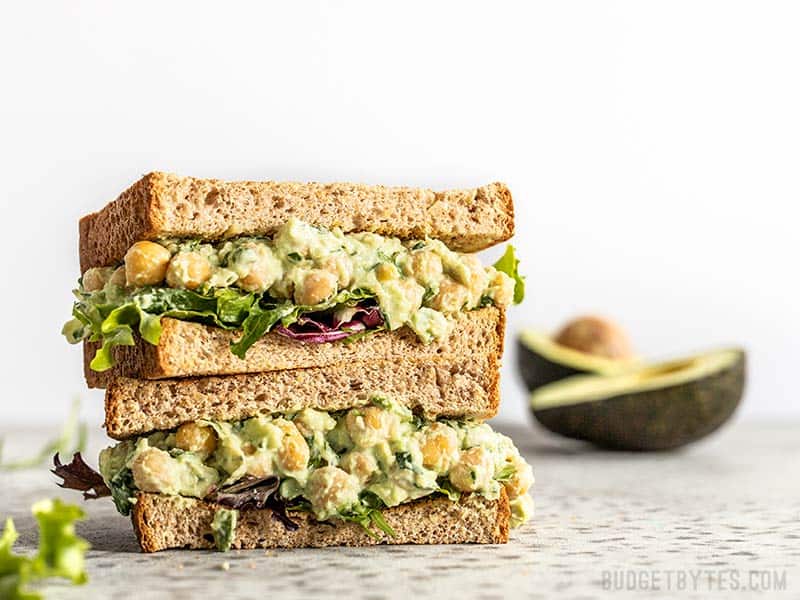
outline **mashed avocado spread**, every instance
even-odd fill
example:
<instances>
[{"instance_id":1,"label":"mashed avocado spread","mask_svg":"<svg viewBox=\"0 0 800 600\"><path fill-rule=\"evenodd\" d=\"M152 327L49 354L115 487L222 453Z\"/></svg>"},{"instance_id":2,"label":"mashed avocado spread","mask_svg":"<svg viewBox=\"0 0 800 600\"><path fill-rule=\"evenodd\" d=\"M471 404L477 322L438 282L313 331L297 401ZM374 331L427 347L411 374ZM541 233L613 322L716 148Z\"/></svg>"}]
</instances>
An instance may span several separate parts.
<instances>
[{"instance_id":1,"label":"mashed avocado spread","mask_svg":"<svg viewBox=\"0 0 800 600\"><path fill-rule=\"evenodd\" d=\"M200 421L187 423L172 432L159 432L129 440L101 451L99 467L120 511L126 514L136 491L209 499L218 490L232 489L237 482L274 477L280 497L288 502L291 509L310 511L318 520L345 519L364 523L364 516L430 495L443 494L455 501L462 493L476 493L495 500L504 487L511 502L512 526L520 525L532 516L532 501L527 491L533 482L532 471L508 437L493 431L488 425L464 420L424 420L392 401L376 397L369 406L331 413L308 409L297 412L260 416L236 422Z\"/></svg>"},{"instance_id":2,"label":"mashed avocado spread","mask_svg":"<svg viewBox=\"0 0 800 600\"><path fill-rule=\"evenodd\" d=\"M240 338L231 348L240 358L255 341L273 328L306 341L352 340L376 330L409 327L424 343L446 336L451 328L447 315L488 305L503 307L522 300L523 284L511 246L494 267L484 267L475 256L451 251L442 242L431 239L404 241L371 233L347 233L315 227L292 218L271 238L243 237L211 243L194 240L138 241L127 251L123 265L89 269L81 276L72 318L64 327L63 333L72 344L85 339L103 343L91 365L97 371L112 367L111 349L117 345L133 345L136 330L146 342L158 344L162 315L242 331ZM299 335L297 327L317 326L320 335Z\"/></svg>"}]
</instances>

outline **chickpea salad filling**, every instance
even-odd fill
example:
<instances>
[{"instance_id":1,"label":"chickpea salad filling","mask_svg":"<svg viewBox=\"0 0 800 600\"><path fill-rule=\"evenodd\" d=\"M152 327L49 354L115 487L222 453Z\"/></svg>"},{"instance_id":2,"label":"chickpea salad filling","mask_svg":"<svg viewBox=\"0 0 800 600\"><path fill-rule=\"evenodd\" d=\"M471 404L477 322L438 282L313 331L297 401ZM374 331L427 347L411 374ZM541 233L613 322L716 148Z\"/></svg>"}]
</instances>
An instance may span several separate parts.
<instances>
[{"instance_id":1,"label":"chickpea salad filling","mask_svg":"<svg viewBox=\"0 0 800 600\"><path fill-rule=\"evenodd\" d=\"M128 514L138 491L203 499L217 504L217 520L234 529L238 509L270 507L291 524L286 511L308 511L319 521L343 520L359 522L371 535L373 526L393 536L379 510L434 495L444 495L455 501L464 493L474 493L496 500L504 488L510 500L512 528L530 519L534 504L527 491L534 481L532 471L509 438L492 430L488 425L467 420L424 420L392 401L376 396L369 406L336 412L324 412L312 409L252 418L237 422L199 421L187 423L172 432L158 432L119 443L100 452L100 473L121 514Z\"/></svg>"},{"instance_id":2,"label":"chickpea salad filling","mask_svg":"<svg viewBox=\"0 0 800 600\"><path fill-rule=\"evenodd\" d=\"M103 342L90 367L100 372L113 366L112 350L115 345L133 345L135 331L147 342L157 345L161 331L160 320L164 316L242 331L230 349L241 358L252 344L272 329L290 338L309 343L354 340L382 329L393 330L409 326L424 343L447 336L451 327L446 315L490 305L502 307L523 301L524 285L512 245L494 266L484 267L476 256L451 251L443 242L431 239L405 241L371 233L345 233L313 226L294 218L286 222L272 238L243 237L213 242L194 240L138 241L128 250L121 265L88 269L79 280L72 319L65 324L62 332L71 344L86 340Z\"/></svg>"}]
</instances>

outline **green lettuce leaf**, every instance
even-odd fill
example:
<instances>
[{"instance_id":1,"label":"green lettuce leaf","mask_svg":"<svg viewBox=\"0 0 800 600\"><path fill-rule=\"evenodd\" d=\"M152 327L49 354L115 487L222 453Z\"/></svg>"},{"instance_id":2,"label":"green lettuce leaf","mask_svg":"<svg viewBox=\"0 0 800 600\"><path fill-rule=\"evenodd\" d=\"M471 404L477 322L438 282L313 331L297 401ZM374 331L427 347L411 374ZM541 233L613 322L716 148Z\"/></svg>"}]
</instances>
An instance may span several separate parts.
<instances>
[{"instance_id":1,"label":"green lettuce leaf","mask_svg":"<svg viewBox=\"0 0 800 600\"><path fill-rule=\"evenodd\" d=\"M514 279L515 283L513 300L516 305L523 301L525 293L525 286L524 277L520 275L518 271L519 261L516 257L514 247L509 244L506 248L505 252L498 261L494 263L493 267L497 270L502 272L508 275Z\"/></svg>"},{"instance_id":2,"label":"green lettuce leaf","mask_svg":"<svg viewBox=\"0 0 800 600\"><path fill-rule=\"evenodd\" d=\"M280 321L285 327L296 321L299 315L299 307L286 303L270 309L263 309L257 305L251 307L248 315L242 324L242 334L240 338L231 344L230 348L233 353L241 359L244 359L246 352L254 343L268 332Z\"/></svg>"},{"instance_id":3,"label":"green lettuce leaf","mask_svg":"<svg viewBox=\"0 0 800 600\"><path fill-rule=\"evenodd\" d=\"M0 598L11 600L39 600L41 595L29 592L24 589L31 578L31 561L27 557L13 554L12 547L18 537L12 518L7 518L3 533L0 537Z\"/></svg>"},{"instance_id":4,"label":"green lettuce leaf","mask_svg":"<svg viewBox=\"0 0 800 600\"><path fill-rule=\"evenodd\" d=\"M116 508L121 515L125 516L129 516L132 506L132 499L135 495L136 490L131 470L126 467L114 475L108 484L112 494L112 499Z\"/></svg>"},{"instance_id":5,"label":"green lettuce leaf","mask_svg":"<svg viewBox=\"0 0 800 600\"><path fill-rule=\"evenodd\" d=\"M85 513L77 506L64 503L58 499L48 500L35 503L31 509L39 525L39 552L33 560L33 573L39 577L63 577L77 584L84 584L88 579L85 567L85 554L91 545L75 533L75 521L85 518Z\"/></svg>"},{"instance_id":6,"label":"green lettuce leaf","mask_svg":"<svg viewBox=\"0 0 800 600\"><path fill-rule=\"evenodd\" d=\"M89 547L87 542L75 534L74 522L84 517L83 511L75 505L69 505L57 500L45 500L35 503L32 510L39 524L39 552L33 557L14 554L12 548L18 536L12 518L7 518L3 532L0 536L0 597L4 600L41 600L43 596L27 589L30 584L42 579L52 577L63 577L77 584L84 584L88 578L85 567L85 554Z\"/></svg>"},{"instance_id":7,"label":"green lettuce leaf","mask_svg":"<svg viewBox=\"0 0 800 600\"><path fill-rule=\"evenodd\" d=\"M395 537L396 534L392 527L387 523L381 511L384 506L383 502L374 494L367 492L361 494L360 501L348 510L339 515L343 520L358 523L369 536L376 540L381 537L371 528L374 526L385 534L390 537Z\"/></svg>"},{"instance_id":8,"label":"green lettuce leaf","mask_svg":"<svg viewBox=\"0 0 800 600\"><path fill-rule=\"evenodd\" d=\"M204 294L189 290L166 288L145 288L128 295L120 290L103 290L95 292L76 292L77 301L73 308L73 319L64 325L62 332L71 344L85 339L102 342L89 366L96 371L104 371L114 366L113 351L115 347L135 345L135 332L150 344L158 345L161 333L161 317L168 317L211 325L230 330L239 329L243 333L231 346L232 352L241 358L254 343L279 323L288 327L303 314L331 309L340 306L353 306L362 300L374 297L372 293L362 289L342 291L325 303L312 306L299 306L290 302L276 303L264 295L246 292L237 288L219 288Z\"/></svg>"}]
</instances>

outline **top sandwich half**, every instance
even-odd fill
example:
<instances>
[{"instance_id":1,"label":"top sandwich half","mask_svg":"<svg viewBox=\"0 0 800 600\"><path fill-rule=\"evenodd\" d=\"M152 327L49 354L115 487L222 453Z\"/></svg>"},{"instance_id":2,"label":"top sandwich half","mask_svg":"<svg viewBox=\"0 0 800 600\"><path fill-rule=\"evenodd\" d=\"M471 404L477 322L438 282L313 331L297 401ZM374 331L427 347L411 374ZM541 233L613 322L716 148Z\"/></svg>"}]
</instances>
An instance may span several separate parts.
<instances>
[{"instance_id":1,"label":"top sandwich half","mask_svg":"<svg viewBox=\"0 0 800 600\"><path fill-rule=\"evenodd\" d=\"M80 220L80 260L82 272L71 319L63 330L71 342L86 341L93 354L89 367L96 372L112 368L122 346L158 346L164 326L172 322L191 322L209 329L221 345L227 345L241 363L231 366L228 358L199 372L188 370L152 375L156 377L219 374L268 370L244 359L249 349L266 336L279 336L300 345L358 342L379 332L413 335L420 346L452 336L466 315L499 308L495 322L501 324L504 306L522 300L523 290L512 248L493 266L484 266L472 253L508 239L513 233L513 207L509 190L499 182L475 189L438 192L422 189L344 184L225 182L151 172L100 211ZM141 354L125 372L128 377L148 377ZM177 357L180 340L170 354Z\"/></svg>"},{"instance_id":2,"label":"top sandwich half","mask_svg":"<svg viewBox=\"0 0 800 600\"><path fill-rule=\"evenodd\" d=\"M345 233L366 232L408 240L430 238L442 241L451 249L462 252L477 252L509 239L514 233L513 205L510 191L503 183L494 183L478 188L437 192L427 189L342 183L250 182L229 182L213 179L201 179L154 171L144 176L98 212L87 215L80 220L80 265L83 272L92 267L105 267L120 263L131 246L137 241L176 238L215 240L244 235L270 237L292 216L315 226L340 230Z\"/></svg>"}]
</instances>

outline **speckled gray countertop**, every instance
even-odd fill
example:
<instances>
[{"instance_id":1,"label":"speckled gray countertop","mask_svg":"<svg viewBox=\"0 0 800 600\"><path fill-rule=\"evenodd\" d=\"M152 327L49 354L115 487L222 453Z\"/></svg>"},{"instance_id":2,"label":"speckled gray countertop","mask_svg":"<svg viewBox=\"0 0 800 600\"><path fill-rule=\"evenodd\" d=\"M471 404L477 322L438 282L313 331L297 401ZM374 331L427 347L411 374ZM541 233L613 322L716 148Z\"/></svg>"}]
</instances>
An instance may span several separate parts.
<instances>
[{"instance_id":1,"label":"speckled gray countertop","mask_svg":"<svg viewBox=\"0 0 800 600\"><path fill-rule=\"evenodd\" d=\"M497 427L511 435L535 469L537 514L533 523L512 533L512 542L503 546L450 546L235 552L228 553L173 551L150 555L140 554L128 520L117 515L109 501L85 502L89 518L77 528L92 544L88 562L91 582L81 587L56 585L46 588L47 598L258 598L304 598L339 597L373 599L400 597L473 598L489 599L511 597L575 599L604 597L691 598L800 597L800 440L798 424L768 425L734 424L708 440L679 452L652 454L610 453L555 438L533 427ZM46 469L0 474L0 517L12 515L21 534L18 550L33 550L36 528L28 510L35 500L56 495L79 503L79 494L57 489ZM10 454L34 452L51 431L0 428ZM106 443L99 435L92 439L92 452Z\"/></svg>"}]
</instances>

